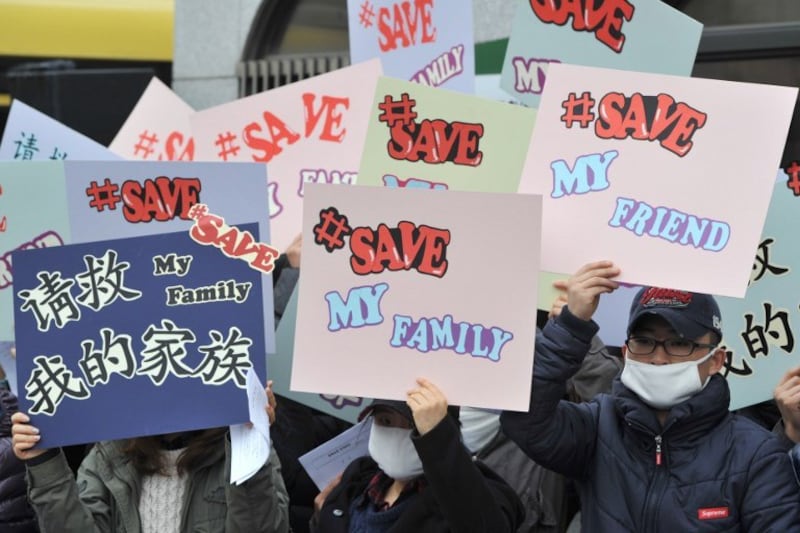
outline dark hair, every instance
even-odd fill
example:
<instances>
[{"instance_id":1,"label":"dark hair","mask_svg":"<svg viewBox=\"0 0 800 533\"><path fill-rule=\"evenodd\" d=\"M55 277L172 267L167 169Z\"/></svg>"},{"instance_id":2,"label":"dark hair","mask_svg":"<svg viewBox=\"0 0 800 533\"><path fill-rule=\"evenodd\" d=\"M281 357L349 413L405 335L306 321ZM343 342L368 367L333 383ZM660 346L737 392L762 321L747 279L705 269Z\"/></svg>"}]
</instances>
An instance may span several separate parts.
<instances>
[{"instance_id":1,"label":"dark hair","mask_svg":"<svg viewBox=\"0 0 800 533\"><path fill-rule=\"evenodd\" d=\"M149 436L130 439L123 443L123 454L130 460L133 467L140 475L167 474L166 468L161 451L164 449L163 442L160 436ZM219 446L223 446L227 428L222 427L203 430L191 434L186 449L179 455L177 463L177 470L179 474L190 473L206 461L209 455L213 453Z\"/></svg>"}]
</instances>

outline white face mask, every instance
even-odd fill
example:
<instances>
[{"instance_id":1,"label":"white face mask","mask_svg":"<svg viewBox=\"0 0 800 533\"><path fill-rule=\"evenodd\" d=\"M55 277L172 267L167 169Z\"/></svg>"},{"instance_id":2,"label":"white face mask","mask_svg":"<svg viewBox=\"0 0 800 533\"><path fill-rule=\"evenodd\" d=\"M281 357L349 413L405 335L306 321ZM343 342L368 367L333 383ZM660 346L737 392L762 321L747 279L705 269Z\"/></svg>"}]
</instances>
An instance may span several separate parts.
<instances>
[{"instance_id":1,"label":"white face mask","mask_svg":"<svg viewBox=\"0 0 800 533\"><path fill-rule=\"evenodd\" d=\"M370 455L376 462L381 470L393 479L402 481L414 478L423 473L422 463L411 440L412 429L407 429L383 426L373 423L370 432L368 447Z\"/></svg>"},{"instance_id":2,"label":"white face mask","mask_svg":"<svg viewBox=\"0 0 800 533\"><path fill-rule=\"evenodd\" d=\"M707 355L698 360L662 365L656 365L636 361L627 356L621 378L622 383L639 397L645 403L658 410L666 410L690 398L705 388L710 378L706 379L705 383L701 382L698 366L710 358L714 352L713 348Z\"/></svg>"},{"instance_id":3,"label":"white face mask","mask_svg":"<svg viewBox=\"0 0 800 533\"><path fill-rule=\"evenodd\" d=\"M500 429L500 414L495 411L466 407L461 407L459 415L459 419L461 423L461 433L464 444L471 453L477 453L492 441Z\"/></svg>"}]
</instances>

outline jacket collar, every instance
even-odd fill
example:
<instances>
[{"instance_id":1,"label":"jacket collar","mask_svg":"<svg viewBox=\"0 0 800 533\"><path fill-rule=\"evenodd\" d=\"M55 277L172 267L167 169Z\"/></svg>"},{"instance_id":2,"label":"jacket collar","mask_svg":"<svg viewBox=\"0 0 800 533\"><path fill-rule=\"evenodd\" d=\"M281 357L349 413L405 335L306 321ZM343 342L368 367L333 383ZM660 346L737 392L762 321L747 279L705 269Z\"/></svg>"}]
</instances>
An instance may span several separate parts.
<instances>
[{"instance_id":1,"label":"jacket collar","mask_svg":"<svg viewBox=\"0 0 800 533\"><path fill-rule=\"evenodd\" d=\"M662 428L656 416L656 411L641 401L638 396L625 386L617 376L612 386L615 408L619 417L625 421L627 425L651 435L669 434L670 438L692 441L702 436L718 424L729 414L730 392L726 379L719 374L714 374L704 389L689 399L672 407Z\"/></svg>"}]
</instances>

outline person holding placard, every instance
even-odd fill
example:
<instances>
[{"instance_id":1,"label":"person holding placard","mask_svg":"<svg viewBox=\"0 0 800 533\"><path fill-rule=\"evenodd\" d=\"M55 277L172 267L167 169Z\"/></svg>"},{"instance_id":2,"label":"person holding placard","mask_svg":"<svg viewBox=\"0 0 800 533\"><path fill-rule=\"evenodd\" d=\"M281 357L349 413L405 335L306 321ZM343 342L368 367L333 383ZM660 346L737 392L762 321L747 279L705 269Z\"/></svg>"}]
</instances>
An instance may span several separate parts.
<instances>
[{"instance_id":1,"label":"person holding placard","mask_svg":"<svg viewBox=\"0 0 800 533\"><path fill-rule=\"evenodd\" d=\"M517 533L546 533L563 532L579 509L580 503L571 481L559 474L546 469L529 458L500 428L500 411L462 407L460 413L463 441L473 455L495 471L516 490L526 509L525 520ZM598 394L611 392L612 382L622 368L622 358L612 354L598 336L593 337L590 348L579 369L567 382L565 397L575 402L588 402ZM548 314L542 311L542 319L558 317L566 302L566 280L554 282L554 286L561 291L553 303Z\"/></svg>"},{"instance_id":2,"label":"person holding placard","mask_svg":"<svg viewBox=\"0 0 800 533\"><path fill-rule=\"evenodd\" d=\"M626 364L610 395L601 395L589 404L576 404L562 400L566 381L578 368L598 327L592 320L601 294L615 291L620 270L609 261L586 264L568 281L568 302L560 316L549 322L537 336L530 413L503 412L501 426L536 462L579 481L583 532L632 531L800 531L800 497L785 447L771 434L748 419L729 413L730 388L719 372L725 360L724 350L717 347L721 339L721 318L716 300L708 295L646 286L637 293L631 306L626 344L623 348Z\"/></svg>"},{"instance_id":3,"label":"person holding placard","mask_svg":"<svg viewBox=\"0 0 800 533\"><path fill-rule=\"evenodd\" d=\"M448 406L445 396L432 382L418 378L418 386L409 392L406 402L391 400L375 400L361 415L374 417L369 440L370 456L357 459L346 468L342 475L322 491L315 501L317 511L311 523L311 531L323 533L432 532L467 531L499 533L516 531L524 516L524 510L515 491L496 474L479 462L474 462L460 439L457 409Z\"/></svg>"},{"instance_id":4,"label":"person holding placard","mask_svg":"<svg viewBox=\"0 0 800 533\"><path fill-rule=\"evenodd\" d=\"M240 485L230 484L230 445L226 427L97 443L81 465L76 482L60 449L43 450L34 447L39 438L38 429L30 425L27 414L19 412L13 415L13 442L15 455L26 462L30 498L42 530L69 533L100 531L156 533L168 531L247 532L289 532L288 498L280 472L280 463L273 448L266 462L254 476ZM267 386L269 423L274 421L275 399L269 386Z\"/></svg>"},{"instance_id":5,"label":"person holding placard","mask_svg":"<svg viewBox=\"0 0 800 533\"><path fill-rule=\"evenodd\" d=\"M11 435L11 415L18 410L17 399L8 388L0 384L0 531L7 533L34 533L39 532L36 521L36 517L27 500L27 487L25 479L25 466L14 454ZM4 371L0 365L0 381L5 379Z\"/></svg>"},{"instance_id":6,"label":"person holding placard","mask_svg":"<svg viewBox=\"0 0 800 533\"><path fill-rule=\"evenodd\" d=\"M781 419L773 430L781 437L789 440L793 447L790 452L797 481L800 486L800 366L786 372L774 391L774 398L781 414Z\"/></svg>"}]
</instances>

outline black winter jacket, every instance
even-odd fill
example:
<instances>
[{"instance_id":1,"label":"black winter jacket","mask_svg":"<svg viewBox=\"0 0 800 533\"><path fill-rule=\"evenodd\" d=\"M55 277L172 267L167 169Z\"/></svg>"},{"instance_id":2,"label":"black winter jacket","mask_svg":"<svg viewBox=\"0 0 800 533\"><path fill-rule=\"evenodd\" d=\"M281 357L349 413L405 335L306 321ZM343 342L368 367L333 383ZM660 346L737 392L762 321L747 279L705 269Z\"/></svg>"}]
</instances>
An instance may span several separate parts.
<instances>
[{"instance_id":1,"label":"black winter jacket","mask_svg":"<svg viewBox=\"0 0 800 533\"><path fill-rule=\"evenodd\" d=\"M30 533L39 532L34 511L28 504L25 474L25 464L14 456L11 439L11 427L10 416L18 410L16 397L8 390L0 389L0 405L2 409L2 417L0 421L0 533Z\"/></svg>"},{"instance_id":2,"label":"black winter jacket","mask_svg":"<svg viewBox=\"0 0 800 533\"><path fill-rule=\"evenodd\" d=\"M508 533L516 531L524 517L524 511L514 490L496 474L479 462L474 462L461 442L456 422L449 415L434 428L423 436L412 437L423 466L427 486L410 504L389 531L401 533L437 533L441 532ZM363 457L351 463L344 472L340 483L328 496L319 514L312 522L311 532L328 533L347 533L349 526L349 508L352 501L363 494L372 477L379 471L377 464L369 457Z\"/></svg>"},{"instance_id":3,"label":"black winter jacket","mask_svg":"<svg viewBox=\"0 0 800 533\"><path fill-rule=\"evenodd\" d=\"M579 480L582 502L582 533L603 532L672 533L677 531L800 532L800 495L786 450L772 434L748 420L729 413L729 388L724 378L716 374L701 392L671 409L662 429L655 412L616 379L611 395L601 395L588 405L562 401L566 380L577 371L597 329L596 323L577 319L566 307L558 318L549 322L537 336L530 413L504 412L500 419L504 430L539 464Z\"/></svg>"}]
</instances>

